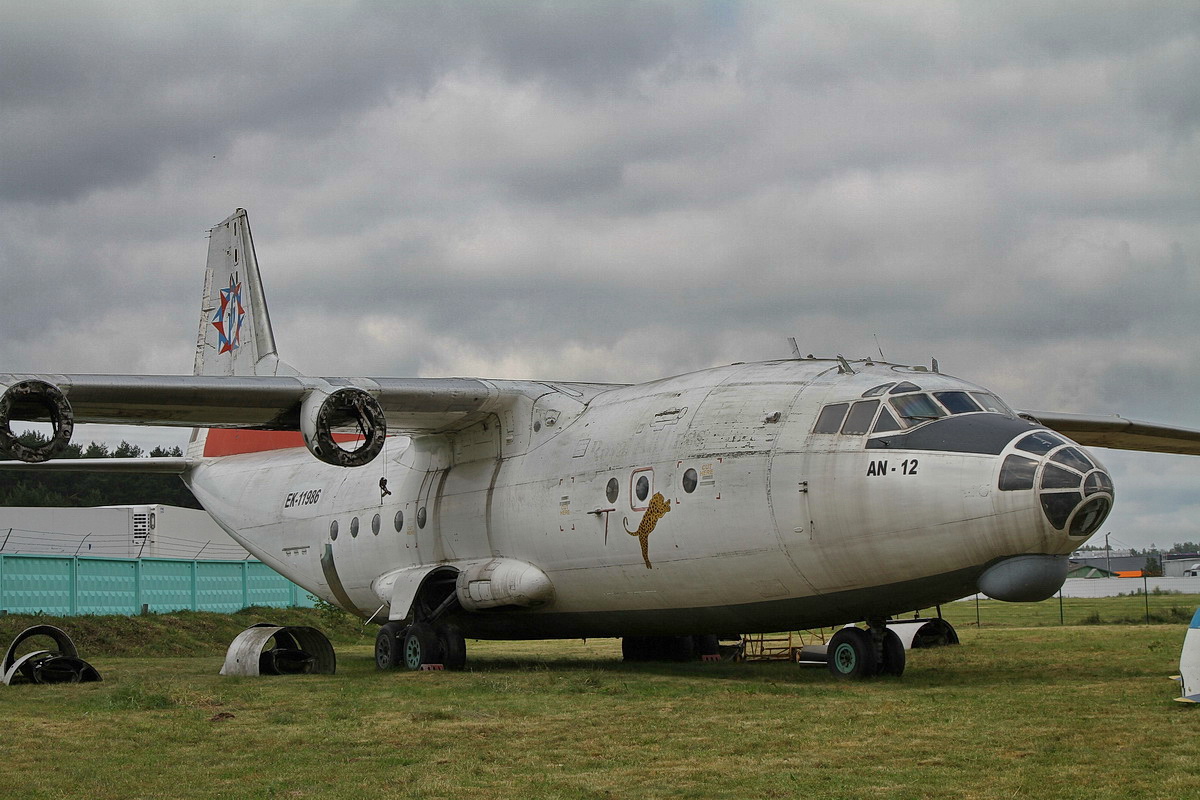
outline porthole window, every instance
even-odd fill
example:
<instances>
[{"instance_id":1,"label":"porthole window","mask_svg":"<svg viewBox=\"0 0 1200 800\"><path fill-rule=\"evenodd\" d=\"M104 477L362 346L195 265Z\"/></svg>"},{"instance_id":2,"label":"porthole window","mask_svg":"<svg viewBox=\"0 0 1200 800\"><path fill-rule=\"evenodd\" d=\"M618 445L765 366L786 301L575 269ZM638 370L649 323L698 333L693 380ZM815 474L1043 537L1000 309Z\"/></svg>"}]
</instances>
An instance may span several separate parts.
<instances>
[{"instance_id":1,"label":"porthole window","mask_svg":"<svg viewBox=\"0 0 1200 800\"><path fill-rule=\"evenodd\" d=\"M619 481L615 478L610 478L606 486L606 497L609 503L615 503L618 497L619 491Z\"/></svg>"},{"instance_id":2,"label":"porthole window","mask_svg":"<svg viewBox=\"0 0 1200 800\"><path fill-rule=\"evenodd\" d=\"M683 473L682 484L683 488L686 493L691 493L695 491L698 483L698 475L695 469L689 468Z\"/></svg>"},{"instance_id":3,"label":"porthole window","mask_svg":"<svg viewBox=\"0 0 1200 800\"><path fill-rule=\"evenodd\" d=\"M650 483L648 478L646 475L642 475L637 478L635 485L635 491L638 501L645 501L649 493Z\"/></svg>"},{"instance_id":4,"label":"porthole window","mask_svg":"<svg viewBox=\"0 0 1200 800\"><path fill-rule=\"evenodd\" d=\"M426 508L422 507L417 510L417 521L418 527L422 529L425 527L427 519Z\"/></svg>"},{"instance_id":5,"label":"porthole window","mask_svg":"<svg viewBox=\"0 0 1200 800\"><path fill-rule=\"evenodd\" d=\"M356 538L358 534L359 530L359 520L357 516L352 518L350 525L350 531L352 538Z\"/></svg>"},{"instance_id":6,"label":"porthole window","mask_svg":"<svg viewBox=\"0 0 1200 800\"><path fill-rule=\"evenodd\" d=\"M394 528L397 532L401 532L404 524L404 517L403 510L398 510L395 515L393 520Z\"/></svg>"},{"instance_id":7,"label":"porthole window","mask_svg":"<svg viewBox=\"0 0 1200 800\"><path fill-rule=\"evenodd\" d=\"M375 514L372 519L371 525L372 533L377 536L379 535L381 526L381 518L379 514Z\"/></svg>"},{"instance_id":8,"label":"porthole window","mask_svg":"<svg viewBox=\"0 0 1200 800\"><path fill-rule=\"evenodd\" d=\"M330 540L336 540L338 536L338 531L339 529L338 522L335 520L331 522L330 529Z\"/></svg>"}]
</instances>

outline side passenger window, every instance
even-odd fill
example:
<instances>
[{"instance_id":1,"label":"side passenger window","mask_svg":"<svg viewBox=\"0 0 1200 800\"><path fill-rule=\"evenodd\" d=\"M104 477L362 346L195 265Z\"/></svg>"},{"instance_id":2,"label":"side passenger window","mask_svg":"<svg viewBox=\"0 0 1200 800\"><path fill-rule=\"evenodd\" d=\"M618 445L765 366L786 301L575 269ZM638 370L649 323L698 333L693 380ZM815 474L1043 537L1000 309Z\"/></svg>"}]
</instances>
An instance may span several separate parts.
<instances>
[{"instance_id":1,"label":"side passenger window","mask_svg":"<svg viewBox=\"0 0 1200 800\"><path fill-rule=\"evenodd\" d=\"M829 404L822 409L815 426L813 432L820 434L834 434L838 432L849 407L848 403Z\"/></svg>"}]
</instances>

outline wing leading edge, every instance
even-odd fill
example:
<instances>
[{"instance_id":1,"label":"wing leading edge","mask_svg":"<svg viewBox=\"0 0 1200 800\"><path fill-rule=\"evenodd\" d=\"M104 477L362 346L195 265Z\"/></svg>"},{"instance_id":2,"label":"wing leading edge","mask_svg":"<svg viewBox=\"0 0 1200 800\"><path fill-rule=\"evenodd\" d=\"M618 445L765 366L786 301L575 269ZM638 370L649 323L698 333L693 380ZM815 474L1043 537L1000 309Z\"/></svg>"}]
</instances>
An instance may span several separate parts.
<instances>
[{"instance_id":1,"label":"wing leading edge","mask_svg":"<svg viewBox=\"0 0 1200 800\"><path fill-rule=\"evenodd\" d=\"M1101 416L1038 411L1023 411L1021 414L1086 446L1173 454L1200 455L1200 430L1133 420L1118 416Z\"/></svg>"}]
</instances>

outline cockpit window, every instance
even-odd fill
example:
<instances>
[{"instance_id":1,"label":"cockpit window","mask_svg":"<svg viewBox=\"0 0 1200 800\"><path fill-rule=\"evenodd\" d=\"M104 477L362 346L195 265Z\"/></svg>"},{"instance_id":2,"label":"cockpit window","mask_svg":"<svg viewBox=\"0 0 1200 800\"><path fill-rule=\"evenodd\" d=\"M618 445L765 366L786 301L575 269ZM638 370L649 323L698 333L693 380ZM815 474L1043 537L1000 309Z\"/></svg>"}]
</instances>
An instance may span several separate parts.
<instances>
[{"instance_id":1,"label":"cockpit window","mask_svg":"<svg viewBox=\"0 0 1200 800\"><path fill-rule=\"evenodd\" d=\"M822 410L815 425L813 432L819 434L833 434L838 432L849 407L849 403L837 403L825 406Z\"/></svg>"},{"instance_id":2,"label":"cockpit window","mask_svg":"<svg viewBox=\"0 0 1200 800\"><path fill-rule=\"evenodd\" d=\"M874 433L879 433L893 431L902 429L902 427L885 405L880 411L879 415L873 430Z\"/></svg>"},{"instance_id":3,"label":"cockpit window","mask_svg":"<svg viewBox=\"0 0 1200 800\"><path fill-rule=\"evenodd\" d=\"M1039 431L1028 436L1017 443L1016 448L1036 455L1043 455L1058 446L1064 444L1063 440L1046 431Z\"/></svg>"},{"instance_id":4,"label":"cockpit window","mask_svg":"<svg viewBox=\"0 0 1200 800\"><path fill-rule=\"evenodd\" d=\"M895 383L886 383L870 388L861 395L865 398L881 396L886 392L888 388L892 387Z\"/></svg>"},{"instance_id":5,"label":"cockpit window","mask_svg":"<svg viewBox=\"0 0 1200 800\"><path fill-rule=\"evenodd\" d=\"M1051 457L1052 461L1071 467L1085 473L1093 469L1094 465L1082 452L1075 448L1065 448Z\"/></svg>"},{"instance_id":6,"label":"cockpit window","mask_svg":"<svg viewBox=\"0 0 1200 800\"><path fill-rule=\"evenodd\" d=\"M921 391L920 387L910 382L905 381L897 384L889 390L889 394L898 394Z\"/></svg>"},{"instance_id":7,"label":"cockpit window","mask_svg":"<svg viewBox=\"0 0 1200 800\"><path fill-rule=\"evenodd\" d=\"M1016 455L1009 455L1004 460L999 481L999 490L1007 491L1034 489L1034 480L1037 464L1035 460Z\"/></svg>"},{"instance_id":8,"label":"cockpit window","mask_svg":"<svg viewBox=\"0 0 1200 800\"><path fill-rule=\"evenodd\" d=\"M900 419L910 427L926 421L939 418L947 414L926 394L913 394L894 397L890 401Z\"/></svg>"},{"instance_id":9,"label":"cockpit window","mask_svg":"<svg viewBox=\"0 0 1200 800\"><path fill-rule=\"evenodd\" d=\"M985 411L1005 414L1011 416L1016 416L1014 412L1002 401L994 395L984 392L971 392L972 397L982 405Z\"/></svg>"},{"instance_id":10,"label":"cockpit window","mask_svg":"<svg viewBox=\"0 0 1200 800\"><path fill-rule=\"evenodd\" d=\"M866 434L870 429L871 423L874 418L875 412L879 405L880 400L865 400L854 403L840 433L854 435Z\"/></svg>"},{"instance_id":11,"label":"cockpit window","mask_svg":"<svg viewBox=\"0 0 1200 800\"><path fill-rule=\"evenodd\" d=\"M979 412L983 409L972 399L968 393L959 391L951 391L949 392L937 392L933 394L951 414L955 414L975 412Z\"/></svg>"}]
</instances>

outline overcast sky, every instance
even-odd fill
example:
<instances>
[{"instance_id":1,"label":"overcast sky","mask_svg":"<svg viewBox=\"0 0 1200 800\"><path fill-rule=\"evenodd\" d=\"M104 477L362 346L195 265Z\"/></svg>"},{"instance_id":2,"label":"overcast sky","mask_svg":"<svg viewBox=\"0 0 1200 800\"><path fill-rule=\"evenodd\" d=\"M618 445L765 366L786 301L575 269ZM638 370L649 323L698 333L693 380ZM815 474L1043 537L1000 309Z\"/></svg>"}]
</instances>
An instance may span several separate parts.
<instances>
[{"instance_id":1,"label":"overcast sky","mask_svg":"<svg viewBox=\"0 0 1200 800\"><path fill-rule=\"evenodd\" d=\"M792 335L805 353L862 357L882 351L890 361L925 363L993 388L1015 407L1101 413L1200 427L1200 5L1192 2L690 2L58 3L0 5L0 371L188 373L191 367L208 227L247 207L282 357L309 373L637 381L725 363L786 357ZM1101 453L1117 479L1118 507L1103 530L1134 547L1200 539L1200 458Z\"/></svg>"}]
</instances>

